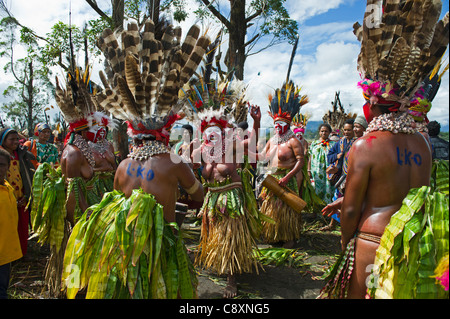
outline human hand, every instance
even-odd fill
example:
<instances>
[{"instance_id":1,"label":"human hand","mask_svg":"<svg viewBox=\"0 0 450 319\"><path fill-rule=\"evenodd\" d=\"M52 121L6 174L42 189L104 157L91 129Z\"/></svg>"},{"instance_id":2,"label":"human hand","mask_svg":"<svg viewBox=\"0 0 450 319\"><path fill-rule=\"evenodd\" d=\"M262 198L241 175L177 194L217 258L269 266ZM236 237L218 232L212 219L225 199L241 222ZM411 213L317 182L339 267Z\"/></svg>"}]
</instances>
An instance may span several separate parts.
<instances>
[{"instance_id":1,"label":"human hand","mask_svg":"<svg viewBox=\"0 0 450 319\"><path fill-rule=\"evenodd\" d=\"M286 176L282 178L278 181L278 184L283 187L285 187L289 181L290 179L290 177Z\"/></svg>"},{"instance_id":2,"label":"human hand","mask_svg":"<svg viewBox=\"0 0 450 319\"><path fill-rule=\"evenodd\" d=\"M322 215L330 217L334 214L337 214L338 217L340 217L340 210L342 205L343 197L340 198L329 204L322 209Z\"/></svg>"},{"instance_id":3,"label":"human hand","mask_svg":"<svg viewBox=\"0 0 450 319\"><path fill-rule=\"evenodd\" d=\"M259 122L261 118L261 114L260 107L256 105L250 105L249 101L248 104L251 116L252 117L254 121L258 121Z\"/></svg>"}]
</instances>

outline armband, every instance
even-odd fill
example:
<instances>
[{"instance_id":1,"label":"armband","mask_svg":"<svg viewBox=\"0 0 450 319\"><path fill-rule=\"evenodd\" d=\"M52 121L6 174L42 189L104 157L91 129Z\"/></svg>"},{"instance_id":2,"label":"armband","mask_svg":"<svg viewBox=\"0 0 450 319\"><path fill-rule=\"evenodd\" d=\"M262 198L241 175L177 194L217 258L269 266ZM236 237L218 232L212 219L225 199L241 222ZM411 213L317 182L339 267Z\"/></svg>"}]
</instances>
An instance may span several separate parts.
<instances>
[{"instance_id":1,"label":"armband","mask_svg":"<svg viewBox=\"0 0 450 319\"><path fill-rule=\"evenodd\" d=\"M195 193L199 188L200 184L201 185L199 181L196 179L194 183L190 188L186 189L185 189L188 194L191 195Z\"/></svg>"}]
</instances>

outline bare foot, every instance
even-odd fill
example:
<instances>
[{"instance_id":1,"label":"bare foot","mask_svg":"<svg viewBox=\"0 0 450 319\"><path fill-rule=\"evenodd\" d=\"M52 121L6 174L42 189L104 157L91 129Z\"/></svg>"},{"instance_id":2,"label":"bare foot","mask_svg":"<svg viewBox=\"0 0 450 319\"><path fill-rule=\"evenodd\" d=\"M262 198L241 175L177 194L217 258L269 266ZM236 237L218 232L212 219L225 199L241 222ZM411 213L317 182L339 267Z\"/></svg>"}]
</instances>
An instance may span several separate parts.
<instances>
[{"instance_id":1,"label":"bare foot","mask_svg":"<svg viewBox=\"0 0 450 319\"><path fill-rule=\"evenodd\" d=\"M228 275L227 280L227 285L224 291L223 298L229 299L230 298L234 298L237 294L237 287L235 277L235 275Z\"/></svg>"}]
</instances>

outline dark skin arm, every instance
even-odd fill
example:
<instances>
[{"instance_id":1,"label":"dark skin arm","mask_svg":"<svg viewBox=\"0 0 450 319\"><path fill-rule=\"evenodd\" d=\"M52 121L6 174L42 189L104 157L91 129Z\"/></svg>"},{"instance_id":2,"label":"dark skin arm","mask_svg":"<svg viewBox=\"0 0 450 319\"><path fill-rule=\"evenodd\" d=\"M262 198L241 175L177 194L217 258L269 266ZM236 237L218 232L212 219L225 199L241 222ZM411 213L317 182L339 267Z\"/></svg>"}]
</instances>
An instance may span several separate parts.
<instances>
[{"instance_id":1,"label":"dark skin arm","mask_svg":"<svg viewBox=\"0 0 450 319\"><path fill-rule=\"evenodd\" d=\"M292 169L286 176L279 180L278 184L283 187L286 186L290 179L296 175L302 168L304 164L304 155L303 146L302 146L300 141L296 139L291 139L289 142L292 149L297 160L293 168Z\"/></svg>"},{"instance_id":2,"label":"dark skin arm","mask_svg":"<svg viewBox=\"0 0 450 319\"><path fill-rule=\"evenodd\" d=\"M371 167L371 164L365 156L363 156L365 149L360 143L355 143L350 151L348 173L346 183L346 191L342 205L341 214L340 216L341 220L342 248L344 249L357 230L358 225L361 218L365 197L368 185Z\"/></svg>"},{"instance_id":3,"label":"dark skin arm","mask_svg":"<svg viewBox=\"0 0 450 319\"><path fill-rule=\"evenodd\" d=\"M67 152L67 156L65 159L65 174L66 178L70 178L81 177L81 166L85 160L83 154L79 151L73 151ZM66 207L67 213L67 218L70 223L74 226L74 214L76 205L76 201L74 192L72 191L69 195L67 201ZM84 212L89 206L82 192L79 192L79 197L78 195L80 209Z\"/></svg>"}]
</instances>

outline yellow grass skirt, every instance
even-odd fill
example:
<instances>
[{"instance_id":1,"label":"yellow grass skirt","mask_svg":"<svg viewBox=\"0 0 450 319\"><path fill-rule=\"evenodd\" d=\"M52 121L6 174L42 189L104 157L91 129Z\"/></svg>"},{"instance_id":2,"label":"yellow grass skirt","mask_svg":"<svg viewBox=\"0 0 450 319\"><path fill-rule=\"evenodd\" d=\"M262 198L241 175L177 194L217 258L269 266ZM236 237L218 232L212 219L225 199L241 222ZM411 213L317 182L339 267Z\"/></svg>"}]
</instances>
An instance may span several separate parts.
<instances>
[{"instance_id":1,"label":"yellow grass skirt","mask_svg":"<svg viewBox=\"0 0 450 319\"><path fill-rule=\"evenodd\" d=\"M261 197L263 200L261 207L261 213L272 219L276 223L263 222L262 235L266 243L274 243L282 241L288 241L298 239L300 236L302 228L302 223L301 214L296 212L280 199L275 196L272 191L264 187L261 192ZM287 187L298 194L298 186L295 177L288 182ZM273 176L279 180L286 175L283 173L281 174L273 174Z\"/></svg>"},{"instance_id":2,"label":"yellow grass skirt","mask_svg":"<svg viewBox=\"0 0 450 319\"><path fill-rule=\"evenodd\" d=\"M258 270L258 263L253 253L253 249L257 248L251 227L252 223L252 216L246 207L245 199L241 183L226 182L214 185L215 187L210 186L200 213L203 214L201 236L201 240L199 246L199 252L196 259L196 265L203 265L203 267L212 269L220 275L225 274L248 273L252 272L253 265Z\"/></svg>"}]
</instances>

